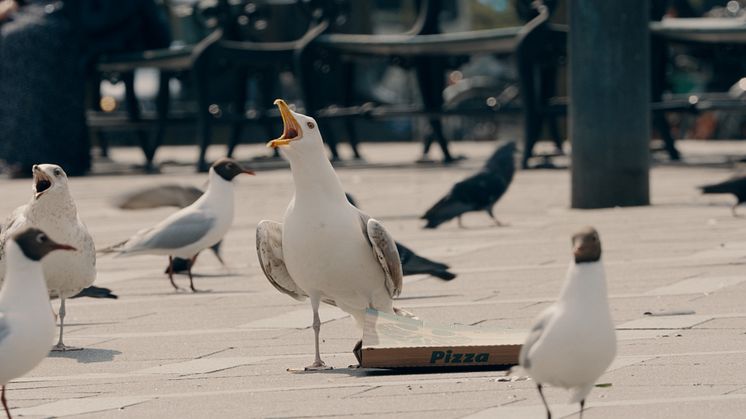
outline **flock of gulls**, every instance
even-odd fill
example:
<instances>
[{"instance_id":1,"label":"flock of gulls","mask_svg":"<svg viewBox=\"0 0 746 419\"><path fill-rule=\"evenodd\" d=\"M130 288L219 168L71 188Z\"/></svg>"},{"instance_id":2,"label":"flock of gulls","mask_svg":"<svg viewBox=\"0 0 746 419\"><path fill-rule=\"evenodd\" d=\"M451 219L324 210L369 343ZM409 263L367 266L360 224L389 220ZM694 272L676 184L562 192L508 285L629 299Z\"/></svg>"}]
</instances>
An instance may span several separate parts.
<instances>
[{"instance_id":1,"label":"flock of gulls","mask_svg":"<svg viewBox=\"0 0 746 419\"><path fill-rule=\"evenodd\" d=\"M382 223L358 209L352 197L346 194L326 154L317 123L312 118L292 111L283 100L276 100L284 126L282 135L266 145L278 149L289 162L296 191L280 221L260 220L256 230L256 248L260 265L269 282L279 291L299 301L309 300L313 314L314 360L305 370L330 369L321 358L319 308L322 303L333 305L350 314L361 330L367 308L404 316L413 315L394 306L396 297L402 292L403 275L427 273L448 281L455 277L446 264L426 259L394 240ZM63 168L50 163L33 166L33 193L29 203L16 209L4 224L0 236L0 380L3 407L10 418L5 391L8 382L29 372L52 351L80 350L63 344L66 299L82 295L115 298L108 290L91 286L96 278L96 251L92 238L77 213ZM586 397L616 356L616 338L608 304L599 233L587 226L572 236L572 256L559 300L538 316L520 352L520 365L535 381L548 418L552 417L541 388L547 384L571 390L571 403L580 403L581 418ZM220 244L234 222L234 179L243 174L255 174L234 160L224 157L210 167L206 190L176 185L165 185L128 194L120 199L119 208L134 209L175 206L181 209L150 228L140 230L127 240L97 251L118 256L159 255L169 257L165 272L175 290L174 273L187 272L191 290L197 293L191 271L200 252L211 249L220 260ZM446 222L472 211L485 211L497 225L503 225L493 214L494 205L508 189L513 177L515 144L502 144L479 172L459 182L423 215L429 229ZM703 187L704 192L735 193L741 203L743 196L723 185ZM61 299L57 316L51 308L49 299ZM59 321L58 341L54 344L56 315ZM358 359L362 341L358 341L353 350ZM746 190L746 179L739 186Z\"/></svg>"}]
</instances>

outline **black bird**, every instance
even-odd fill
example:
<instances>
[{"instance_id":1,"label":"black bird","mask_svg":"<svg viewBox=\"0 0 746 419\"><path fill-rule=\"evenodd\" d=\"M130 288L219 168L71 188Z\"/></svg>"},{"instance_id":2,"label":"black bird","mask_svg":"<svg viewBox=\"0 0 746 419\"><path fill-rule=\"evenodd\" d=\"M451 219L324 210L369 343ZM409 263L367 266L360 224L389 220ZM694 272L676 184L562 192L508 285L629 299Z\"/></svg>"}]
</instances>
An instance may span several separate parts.
<instances>
[{"instance_id":1,"label":"black bird","mask_svg":"<svg viewBox=\"0 0 746 419\"><path fill-rule=\"evenodd\" d=\"M403 271L403 275L428 274L447 281L454 279L456 275L448 270L450 265L433 261L418 255L410 249L398 242L395 242L398 251Z\"/></svg>"},{"instance_id":2,"label":"black bird","mask_svg":"<svg viewBox=\"0 0 746 419\"><path fill-rule=\"evenodd\" d=\"M421 218L427 220L426 228L435 228L441 224L458 216L459 227L463 227L461 221L461 215L467 212L476 211L486 211L499 227L503 224L493 215L493 207L507 190L512 180L515 170L514 154L516 149L515 142L508 142L498 148L477 173L455 184L449 193L430 208Z\"/></svg>"},{"instance_id":3,"label":"black bird","mask_svg":"<svg viewBox=\"0 0 746 419\"><path fill-rule=\"evenodd\" d=\"M395 242L398 252L404 276L419 274L428 274L450 282L457 275L449 271L449 265L431 260L420 256L410 249L398 242ZM357 207L356 200L347 192L346 197L352 205Z\"/></svg>"},{"instance_id":4,"label":"black bird","mask_svg":"<svg viewBox=\"0 0 746 419\"><path fill-rule=\"evenodd\" d=\"M200 197L203 193L201 189L190 185L170 184L164 184L132 191L126 193L114 199L114 203L118 208L127 210L136 209L149 209L163 207L173 206L181 209L190 205ZM176 257L173 260L173 273L187 273L193 261ZM221 264L225 265L220 252L221 241L211 247L211 249ZM169 269L168 265L163 273L168 273Z\"/></svg>"},{"instance_id":5,"label":"black bird","mask_svg":"<svg viewBox=\"0 0 746 419\"><path fill-rule=\"evenodd\" d=\"M701 186L700 188L704 194L732 194L737 198L737 202L730 208L734 217L738 217L736 210L737 207L746 201L746 176L742 176L740 177L735 177L720 183Z\"/></svg>"},{"instance_id":6,"label":"black bird","mask_svg":"<svg viewBox=\"0 0 746 419\"><path fill-rule=\"evenodd\" d=\"M111 291L113 290L103 287L91 286L82 290L76 295L70 298L90 297L91 298L99 298L118 299L118 296Z\"/></svg>"}]
</instances>

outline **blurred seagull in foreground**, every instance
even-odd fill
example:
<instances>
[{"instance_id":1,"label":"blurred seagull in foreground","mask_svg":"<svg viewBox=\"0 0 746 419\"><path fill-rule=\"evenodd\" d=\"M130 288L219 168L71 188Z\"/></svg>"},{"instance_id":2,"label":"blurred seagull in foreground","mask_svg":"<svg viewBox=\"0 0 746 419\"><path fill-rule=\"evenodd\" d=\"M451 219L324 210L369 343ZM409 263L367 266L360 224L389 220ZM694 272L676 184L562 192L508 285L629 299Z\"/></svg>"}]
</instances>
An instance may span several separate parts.
<instances>
[{"instance_id":1,"label":"blurred seagull in foreground","mask_svg":"<svg viewBox=\"0 0 746 419\"><path fill-rule=\"evenodd\" d=\"M77 212L76 206L68 187L68 177L60 166L49 164L33 165L33 194L29 203L16 209L5 223L5 227L0 235L0 244L4 247L5 243L17 232L32 227L39 228L56 238L78 248L73 252L57 252L44 259L42 263L45 278L50 298L60 298L59 319L59 340L53 350L58 351L80 350L81 348L68 347L63 342L64 322L66 314L66 300L74 296L93 283L96 277L96 256L93 240ZM5 272L5 257L0 255L0 273Z\"/></svg>"},{"instance_id":2,"label":"blurred seagull in foreground","mask_svg":"<svg viewBox=\"0 0 746 419\"><path fill-rule=\"evenodd\" d=\"M734 217L738 217L736 210L738 206L746 202L746 176L742 176L738 177L734 177L725 181L715 184L701 186L700 188L703 194L731 194L736 197L736 201L731 208L731 211Z\"/></svg>"},{"instance_id":3,"label":"blurred seagull in foreground","mask_svg":"<svg viewBox=\"0 0 746 419\"><path fill-rule=\"evenodd\" d=\"M256 234L257 251L260 264L268 280L280 291L300 301L310 298L313 315L313 327L315 339L315 360L306 370L329 369L320 357L319 338L321 321L318 313L320 302L335 305L352 316L362 330L366 308L370 308L394 314L393 298L400 294L402 287L402 271L395 243L382 224L361 212L348 202L341 184L325 153L323 141L316 122L310 117L291 111L285 102L279 99L274 102L279 108L284 125L282 136L268 143L268 147L277 148L289 160L296 191L285 213L283 223L265 220L259 223ZM361 341L352 352L358 354Z\"/></svg>"},{"instance_id":4,"label":"blurred seagull in foreground","mask_svg":"<svg viewBox=\"0 0 746 419\"><path fill-rule=\"evenodd\" d=\"M188 270L191 290L196 292L191 271L191 265L199 252L221 241L232 225L234 214L234 178L241 174L255 174L251 171L243 168L233 159L224 158L215 162L209 170L209 184L204 194L193 203L168 217L154 227L141 230L129 239L103 250L102 253L117 253L122 256L148 254L169 256L169 279L176 290L180 289L173 280L173 256L192 260Z\"/></svg>"},{"instance_id":5,"label":"blurred seagull in foreground","mask_svg":"<svg viewBox=\"0 0 746 419\"><path fill-rule=\"evenodd\" d=\"M597 380L606 370L616 356L616 337L608 302L604 269L601 259L601 244L599 236L595 229L588 227L577 232L572 238L574 259L570 264L564 286L557 302L543 311L538 317L521 350L519 358L520 364L534 380L547 412L547 418L551 419L551 412L542 391L543 383L571 390L570 403L580 403L580 417L582 418L585 400Z\"/></svg>"},{"instance_id":6,"label":"blurred seagull in foreground","mask_svg":"<svg viewBox=\"0 0 746 419\"><path fill-rule=\"evenodd\" d=\"M25 374L34 368L47 356L55 334L55 322L52 314L49 310L49 299L41 259L54 250L76 250L72 246L55 242L39 229L28 228L14 235L5 242L4 251L6 269L4 285L0 291L0 383L2 387L1 400L7 416L11 417L5 393L8 382Z\"/></svg>"},{"instance_id":7,"label":"blurred seagull in foreground","mask_svg":"<svg viewBox=\"0 0 746 419\"><path fill-rule=\"evenodd\" d=\"M457 217L459 227L463 227L461 217L465 212L480 211L486 211L498 226L504 225L494 216L493 208L496 203L506 192L512 181L515 170L515 163L514 159L515 147L515 142L508 142L498 148L477 173L455 184L448 193L430 208L421 218L427 220L426 228L436 228L441 224Z\"/></svg>"}]
</instances>

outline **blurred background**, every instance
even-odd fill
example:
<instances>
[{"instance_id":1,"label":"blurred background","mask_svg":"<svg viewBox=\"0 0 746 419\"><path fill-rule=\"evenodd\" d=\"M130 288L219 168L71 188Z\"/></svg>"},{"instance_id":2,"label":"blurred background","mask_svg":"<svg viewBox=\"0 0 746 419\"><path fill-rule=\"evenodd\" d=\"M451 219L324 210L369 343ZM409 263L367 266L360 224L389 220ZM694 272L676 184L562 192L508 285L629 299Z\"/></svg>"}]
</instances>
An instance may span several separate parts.
<instances>
[{"instance_id":1,"label":"blurred background","mask_svg":"<svg viewBox=\"0 0 746 419\"><path fill-rule=\"evenodd\" d=\"M111 147L139 147L143 161L134 169L157 173L164 164L195 164L198 171L208 168L207 146L227 147L224 154L232 155L240 144L260 144L280 134L282 128L272 100L280 97L320 121L333 161L365 160L365 142L422 142L421 164L451 164L465 157L450 153L449 142L519 139L522 168L555 167L555 159L568 152L568 33L572 32L566 0L294 0L131 0L29 1L5 0L0 5L0 151L5 173L12 177L30 176L30 165L44 160L61 164L72 176L88 173L93 162L108 162ZM634 1L628 6L649 14L650 80L639 80L650 92L652 154L662 160L681 160L675 141L682 138L708 140L745 138L743 99L746 84L742 60L746 31L743 1L687 0ZM160 159L157 152L162 145L190 145L199 151L194 162ZM268 151L250 158L270 162L279 158Z\"/></svg>"}]
</instances>

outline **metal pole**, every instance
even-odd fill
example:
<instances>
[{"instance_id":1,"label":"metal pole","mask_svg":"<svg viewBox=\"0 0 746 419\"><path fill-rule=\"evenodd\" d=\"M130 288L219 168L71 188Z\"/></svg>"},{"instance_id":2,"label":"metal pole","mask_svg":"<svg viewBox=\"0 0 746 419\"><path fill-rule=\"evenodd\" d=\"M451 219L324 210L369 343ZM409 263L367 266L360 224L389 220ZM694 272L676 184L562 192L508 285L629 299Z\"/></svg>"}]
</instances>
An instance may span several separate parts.
<instances>
[{"instance_id":1,"label":"metal pole","mask_svg":"<svg viewBox=\"0 0 746 419\"><path fill-rule=\"evenodd\" d=\"M572 208L598 208L649 204L650 80L649 33L649 0L602 1L598 0L570 0L570 31L568 41L570 80L569 132L572 143Z\"/></svg>"}]
</instances>

